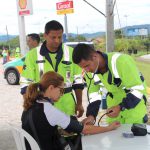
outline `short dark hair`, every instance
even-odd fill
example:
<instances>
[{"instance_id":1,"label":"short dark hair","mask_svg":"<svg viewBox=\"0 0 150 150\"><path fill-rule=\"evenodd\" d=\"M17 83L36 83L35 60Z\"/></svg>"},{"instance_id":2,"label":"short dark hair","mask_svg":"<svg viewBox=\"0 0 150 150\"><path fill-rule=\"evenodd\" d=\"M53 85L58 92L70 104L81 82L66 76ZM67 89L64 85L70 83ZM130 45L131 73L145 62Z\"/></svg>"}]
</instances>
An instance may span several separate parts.
<instances>
[{"instance_id":1,"label":"short dark hair","mask_svg":"<svg viewBox=\"0 0 150 150\"><path fill-rule=\"evenodd\" d=\"M83 58L85 60L90 60L92 58L92 54L96 52L93 47L92 47L87 44L80 43L74 48L72 57L73 61L75 64L79 64Z\"/></svg>"},{"instance_id":2,"label":"short dark hair","mask_svg":"<svg viewBox=\"0 0 150 150\"><path fill-rule=\"evenodd\" d=\"M48 21L50 22L46 23L45 28L45 33L47 34L50 32L48 31L55 30L62 30L63 32L63 28L62 24L55 20L51 20L53 21Z\"/></svg>"},{"instance_id":3,"label":"short dark hair","mask_svg":"<svg viewBox=\"0 0 150 150\"><path fill-rule=\"evenodd\" d=\"M28 34L27 36L33 38L31 39L38 41L36 42L40 43L40 38L39 34L33 33L32 34Z\"/></svg>"}]
</instances>

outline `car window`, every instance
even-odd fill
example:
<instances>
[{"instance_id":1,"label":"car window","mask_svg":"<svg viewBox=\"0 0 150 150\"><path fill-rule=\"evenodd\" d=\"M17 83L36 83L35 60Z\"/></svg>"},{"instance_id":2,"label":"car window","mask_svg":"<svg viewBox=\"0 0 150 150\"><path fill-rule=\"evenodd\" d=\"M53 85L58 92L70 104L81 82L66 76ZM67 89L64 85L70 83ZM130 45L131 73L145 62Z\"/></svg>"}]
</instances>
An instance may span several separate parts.
<instances>
[{"instance_id":1,"label":"car window","mask_svg":"<svg viewBox=\"0 0 150 150\"><path fill-rule=\"evenodd\" d=\"M22 61L24 62L25 61L25 57L21 58Z\"/></svg>"}]
</instances>

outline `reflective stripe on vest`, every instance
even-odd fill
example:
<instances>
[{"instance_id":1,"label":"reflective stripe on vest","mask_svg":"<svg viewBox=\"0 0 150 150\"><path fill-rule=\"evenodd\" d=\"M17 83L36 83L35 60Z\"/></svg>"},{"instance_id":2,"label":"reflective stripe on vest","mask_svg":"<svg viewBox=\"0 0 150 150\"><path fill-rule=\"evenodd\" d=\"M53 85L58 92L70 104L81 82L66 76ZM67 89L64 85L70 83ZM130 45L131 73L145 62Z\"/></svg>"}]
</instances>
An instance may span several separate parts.
<instances>
[{"instance_id":1,"label":"reflective stripe on vest","mask_svg":"<svg viewBox=\"0 0 150 150\"><path fill-rule=\"evenodd\" d=\"M64 61L70 61L69 48L65 43L64 46ZM74 84L83 84L83 79L81 74L77 75L74 75Z\"/></svg>"},{"instance_id":2,"label":"reflective stripe on vest","mask_svg":"<svg viewBox=\"0 0 150 150\"><path fill-rule=\"evenodd\" d=\"M89 94L89 99L90 103L91 103L98 100L102 100L102 98L101 94L98 93L98 92L94 92Z\"/></svg>"},{"instance_id":3,"label":"reflective stripe on vest","mask_svg":"<svg viewBox=\"0 0 150 150\"><path fill-rule=\"evenodd\" d=\"M92 77L94 74L94 82L95 85L100 84L98 85L104 86L99 77L96 73L95 76L94 73L92 73Z\"/></svg>"},{"instance_id":4,"label":"reflective stripe on vest","mask_svg":"<svg viewBox=\"0 0 150 150\"><path fill-rule=\"evenodd\" d=\"M81 74L77 75L74 75L74 84L82 84L83 83L83 79Z\"/></svg>"},{"instance_id":5,"label":"reflective stripe on vest","mask_svg":"<svg viewBox=\"0 0 150 150\"><path fill-rule=\"evenodd\" d=\"M40 71L40 78L42 74L43 74L44 70L44 61L43 63L44 58L43 57L40 53L41 46L37 47L37 61L41 63L38 63L39 73ZM69 55L69 47L68 46L64 44L64 61L69 61L70 60Z\"/></svg>"},{"instance_id":6,"label":"reflective stripe on vest","mask_svg":"<svg viewBox=\"0 0 150 150\"><path fill-rule=\"evenodd\" d=\"M64 44L64 61L70 61L69 52L69 47L68 46Z\"/></svg>"},{"instance_id":7,"label":"reflective stripe on vest","mask_svg":"<svg viewBox=\"0 0 150 150\"><path fill-rule=\"evenodd\" d=\"M26 78L21 76L20 78L20 82L21 88L27 87L28 85L34 82L33 80L29 79Z\"/></svg>"},{"instance_id":8,"label":"reflective stripe on vest","mask_svg":"<svg viewBox=\"0 0 150 150\"><path fill-rule=\"evenodd\" d=\"M38 46L37 49L37 61L40 63L37 63L38 65L40 76L40 78L43 74L44 70L44 62L43 61L44 59L42 55L40 55L40 52L41 46Z\"/></svg>"},{"instance_id":9,"label":"reflective stripe on vest","mask_svg":"<svg viewBox=\"0 0 150 150\"><path fill-rule=\"evenodd\" d=\"M123 87L123 89L127 89L132 91L129 93L131 93L137 97L141 99L143 95L140 91L136 91L139 90L144 90L144 86L142 85L138 85L134 86L130 88ZM120 78L119 75L117 68L117 67L116 63L118 58L121 54L117 53L113 55L112 58L111 63L112 67L112 71L115 78Z\"/></svg>"},{"instance_id":10,"label":"reflective stripe on vest","mask_svg":"<svg viewBox=\"0 0 150 150\"><path fill-rule=\"evenodd\" d=\"M122 54L117 53L113 55L111 60L112 70L113 74L115 78L120 78L118 72L116 64L117 58Z\"/></svg>"},{"instance_id":11,"label":"reflective stripe on vest","mask_svg":"<svg viewBox=\"0 0 150 150\"><path fill-rule=\"evenodd\" d=\"M142 85L136 85L138 86L134 86L129 89L133 90L144 90L144 86Z\"/></svg>"},{"instance_id":12,"label":"reflective stripe on vest","mask_svg":"<svg viewBox=\"0 0 150 150\"><path fill-rule=\"evenodd\" d=\"M90 103L91 103L98 100L102 100L103 90L103 88L104 86L99 77L97 74L92 73L92 77L94 74L94 79L93 77L94 83L95 85L99 85L102 87L100 87L98 92L94 92L89 94L89 99Z\"/></svg>"},{"instance_id":13,"label":"reflective stripe on vest","mask_svg":"<svg viewBox=\"0 0 150 150\"><path fill-rule=\"evenodd\" d=\"M134 90L129 93L131 93L138 98L141 99L143 98L143 93L141 93L141 92L137 90Z\"/></svg>"}]
</instances>

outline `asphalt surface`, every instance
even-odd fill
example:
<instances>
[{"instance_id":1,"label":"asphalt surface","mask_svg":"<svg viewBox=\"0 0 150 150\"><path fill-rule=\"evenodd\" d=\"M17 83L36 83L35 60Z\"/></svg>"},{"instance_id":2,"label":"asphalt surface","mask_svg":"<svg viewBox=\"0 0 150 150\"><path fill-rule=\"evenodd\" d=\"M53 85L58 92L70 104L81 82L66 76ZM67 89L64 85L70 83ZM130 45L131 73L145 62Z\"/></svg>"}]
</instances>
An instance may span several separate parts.
<instances>
[{"instance_id":1,"label":"asphalt surface","mask_svg":"<svg viewBox=\"0 0 150 150\"><path fill-rule=\"evenodd\" d=\"M10 127L8 123L11 123L18 126L20 125L20 118L22 111L22 98L19 92L20 90L20 86L18 85L12 86L7 84L6 80L4 80L3 75L3 68L2 61L0 58L0 100L1 98L0 103L0 150L17 150L14 139L13 140L12 134L10 130Z\"/></svg>"},{"instance_id":2,"label":"asphalt surface","mask_svg":"<svg viewBox=\"0 0 150 150\"><path fill-rule=\"evenodd\" d=\"M141 56L139 57L146 60L149 60L150 62L150 54Z\"/></svg>"},{"instance_id":3,"label":"asphalt surface","mask_svg":"<svg viewBox=\"0 0 150 150\"><path fill-rule=\"evenodd\" d=\"M150 54L146 55L144 55L137 58L136 57L137 60L146 62L150 63Z\"/></svg>"}]
</instances>

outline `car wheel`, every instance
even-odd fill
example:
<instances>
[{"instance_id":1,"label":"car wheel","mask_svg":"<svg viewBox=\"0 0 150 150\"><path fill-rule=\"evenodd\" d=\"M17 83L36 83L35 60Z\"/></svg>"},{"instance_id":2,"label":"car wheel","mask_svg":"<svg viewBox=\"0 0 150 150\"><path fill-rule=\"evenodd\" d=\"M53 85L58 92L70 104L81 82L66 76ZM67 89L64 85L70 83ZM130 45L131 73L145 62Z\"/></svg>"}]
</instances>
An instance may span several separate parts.
<instances>
[{"instance_id":1,"label":"car wheel","mask_svg":"<svg viewBox=\"0 0 150 150\"><path fill-rule=\"evenodd\" d=\"M13 70L9 70L6 74L6 79L8 83L8 84L13 85L15 85L19 84L19 76L17 72L18 71Z\"/></svg>"}]
</instances>

